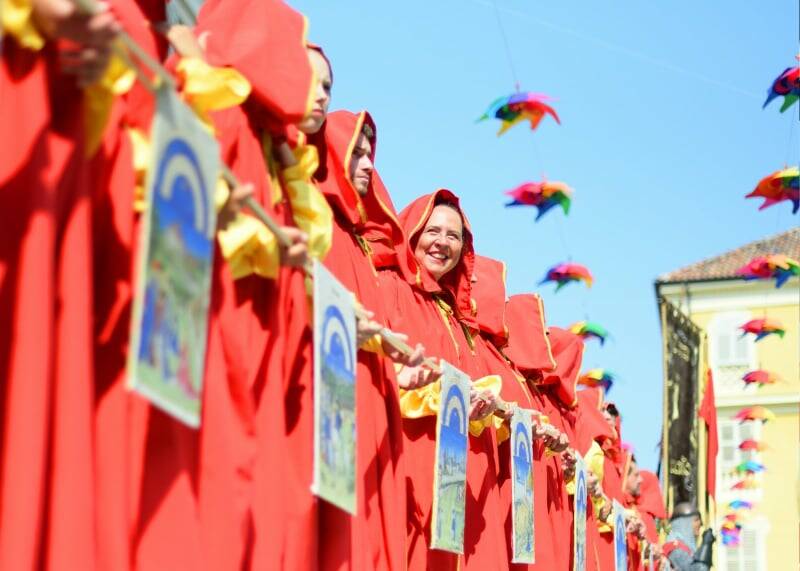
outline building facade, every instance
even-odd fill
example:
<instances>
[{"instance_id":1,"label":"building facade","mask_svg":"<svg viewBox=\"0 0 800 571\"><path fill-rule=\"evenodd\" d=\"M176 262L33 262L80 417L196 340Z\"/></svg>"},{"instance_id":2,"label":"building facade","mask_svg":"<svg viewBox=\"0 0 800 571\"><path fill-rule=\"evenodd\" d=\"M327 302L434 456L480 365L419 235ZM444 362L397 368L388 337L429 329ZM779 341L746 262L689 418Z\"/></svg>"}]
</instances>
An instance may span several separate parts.
<instances>
[{"instance_id":1,"label":"building facade","mask_svg":"<svg viewBox=\"0 0 800 571\"><path fill-rule=\"evenodd\" d=\"M800 260L800 230L795 229L736 249L660 276L656 283L657 296L675 306L706 334L707 364L713 373L719 441L717 462L716 533L729 503L737 499L751 502L754 506L743 519L739 545L726 547L719 540L716 545L715 567L727 571L796 570L800 563L800 278L794 277L777 289L774 280L743 281L735 271L756 256L781 253ZM773 333L757 342L753 334L743 335L740 327L749 320L767 318L781 322L785 330L783 338ZM760 404L773 413L776 419L768 422L740 422L733 417L740 409ZM753 474L751 489L733 489L743 478L735 469L748 460L763 465L765 471ZM770 371L780 378L775 384L746 386L742 379L745 374L758 369ZM767 447L763 451L740 450L739 445L746 440L755 440Z\"/></svg>"}]
</instances>

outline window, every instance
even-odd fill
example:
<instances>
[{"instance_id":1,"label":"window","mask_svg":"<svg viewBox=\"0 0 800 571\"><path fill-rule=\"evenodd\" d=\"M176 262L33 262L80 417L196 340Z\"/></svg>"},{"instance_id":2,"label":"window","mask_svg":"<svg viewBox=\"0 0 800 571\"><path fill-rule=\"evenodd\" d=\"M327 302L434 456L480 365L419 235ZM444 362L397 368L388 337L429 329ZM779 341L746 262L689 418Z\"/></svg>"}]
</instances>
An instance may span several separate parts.
<instances>
[{"instance_id":1,"label":"window","mask_svg":"<svg viewBox=\"0 0 800 571\"><path fill-rule=\"evenodd\" d=\"M750 335L743 337L739 328L752 318L749 312L736 311L716 314L710 322L708 327L709 339L709 360L714 374L715 388L718 395L729 396L753 393L757 387L746 387L742 380L743 375L757 367L756 353L753 339Z\"/></svg>"},{"instance_id":2,"label":"window","mask_svg":"<svg viewBox=\"0 0 800 571\"><path fill-rule=\"evenodd\" d=\"M760 422L750 422L740 423L734 419L718 419L719 453L717 468L717 486L720 506L736 499L756 502L764 495L760 488L749 490L731 490L732 486L742 479L735 471L736 466L750 460L761 463L760 453L756 451L745 451L739 450L739 445L742 441L750 439L761 440L762 426ZM756 481L760 483L762 477L759 473L754 476Z\"/></svg>"},{"instance_id":3,"label":"window","mask_svg":"<svg viewBox=\"0 0 800 571\"><path fill-rule=\"evenodd\" d=\"M753 522L745 523L741 531L740 542L739 546L720 546L718 553L719 560L717 568L726 571L766 571L766 551L765 547L766 531L765 523L762 518L757 518Z\"/></svg>"}]
</instances>

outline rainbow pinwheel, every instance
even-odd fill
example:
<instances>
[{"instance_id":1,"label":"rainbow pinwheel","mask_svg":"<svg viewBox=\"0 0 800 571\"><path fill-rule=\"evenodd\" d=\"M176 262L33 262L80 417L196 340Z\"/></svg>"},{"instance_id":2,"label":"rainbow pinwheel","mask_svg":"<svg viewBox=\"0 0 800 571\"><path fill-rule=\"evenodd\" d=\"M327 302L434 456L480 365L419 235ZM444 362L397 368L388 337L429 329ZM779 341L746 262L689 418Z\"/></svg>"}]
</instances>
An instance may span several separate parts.
<instances>
[{"instance_id":1,"label":"rainbow pinwheel","mask_svg":"<svg viewBox=\"0 0 800 571\"><path fill-rule=\"evenodd\" d=\"M771 254L754 258L746 265L738 269L736 273L741 276L746 280L763 279L776 279L776 287L779 288L792 276L800 276L800 265L797 261L782 254Z\"/></svg>"},{"instance_id":2,"label":"rainbow pinwheel","mask_svg":"<svg viewBox=\"0 0 800 571\"><path fill-rule=\"evenodd\" d=\"M615 375L606 369L596 368L588 371L579 377L577 383L578 385L592 388L601 387L607 392L609 391L613 384L615 379Z\"/></svg>"},{"instance_id":3,"label":"rainbow pinwheel","mask_svg":"<svg viewBox=\"0 0 800 571\"><path fill-rule=\"evenodd\" d=\"M793 166L775 172L767 176L760 180L756 188L751 193L746 195L745 198L763 198L764 202L759 207L759 211L778 203L785 201L791 201L793 206L792 209L793 214L797 212L800 208L800 168Z\"/></svg>"},{"instance_id":4,"label":"rainbow pinwheel","mask_svg":"<svg viewBox=\"0 0 800 571\"><path fill-rule=\"evenodd\" d=\"M751 477L747 477L734 484L731 488L733 490L747 490L758 489L759 485L757 481Z\"/></svg>"},{"instance_id":5,"label":"rainbow pinwheel","mask_svg":"<svg viewBox=\"0 0 800 571\"><path fill-rule=\"evenodd\" d=\"M734 468L735 472L741 473L745 472L749 474L753 474L765 471L764 465L759 463L752 460L750 460L741 463Z\"/></svg>"},{"instance_id":6,"label":"rainbow pinwheel","mask_svg":"<svg viewBox=\"0 0 800 571\"><path fill-rule=\"evenodd\" d=\"M733 530L721 529L722 542L725 547L736 547L741 544L741 540L739 530Z\"/></svg>"},{"instance_id":7,"label":"rainbow pinwheel","mask_svg":"<svg viewBox=\"0 0 800 571\"><path fill-rule=\"evenodd\" d=\"M560 290L562 287L571 282L584 281L588 287L592 287L593 278L590 272L585 266L570 262L559 264L549 269L545 277L540 281L539 285L549 282L553 282L557 283L556 292Z\"/></svg>"},{"instance_id":8,"label":"rainbow pinwheel","mask_svg":"<svg viewBox=\"0 0 800 571\"><path fill-rule=\"evenodd\" d=\"M768 449L766 444L753 439L746 439L739 444L738 448L743 451L763 451Z\"/></svg>"},{"instance_id":9,"label":"rainbow pinwheel","mask_svg":"<svg viewBox=\"0 0 800 571\"><path fill-rule=\"evenodd\" d=\"M774 384L780 380L779 376L769 371L763 370L755 370L747 373L741 378L747 385L756 384L760 387L765 385Z\"/></svg>"},{"instance_id":10,"label":"rainbow pinwheel","mask_svg":"<svg viewBox=\"0 0 800 571\"><path fill-rule=\"evenodd\" d=\"M608 331L600 325L596 323L588 321L580 321L573 324L569 327L569 331L583 338L584 340L592 338L598 339L601 345L605 345L604 344L609 335Z\"/></svg>"},{"instance_id":11,"label":"rainbow pinwheel","mask_svg":"<svg viewBox=\"0 0 800 571\"><path fill-rule=\"evenodd\" d=\"M768 421L772 421L776 418L773 412L759 405L748 407L739 410L733 418L740 421L740 422L761 420L764 423Z\"/></svg>"},{"instance_id":12,"label":"rainbow pinwheel","mask_svg":"<svg viewBox=\"0 0 800 571\"><path fill-rule=\"evenodd\" d=\"M800 97L800 66L785 69L780 76L776 78L768 90L768 96L762 108L765 108L774 98L781 97L785 98L779 112L782 113L794 104Z\"/></svg>"},{"instance_id":13,"label":"rainbow pinwheel","mask_svg":"<svg viewBox=\"0 0 800 571\"><path fill-rule=\"evenodd\" d=\"M748 509L752 509L753 505L751 502L743 500L737 500L739 499L729 502L729 508L736 510Z\"/></svg>"},{"instance_id":14,"label":"rainbow pinwheel","mask_svg":"<svg viewBox=\"0 0 800 571\"><path fill-rule=\"evenodd\" d=\"M742 336L743 338L748 333L756 335L756 341L759 341L769 335L774 334L782 338L785 336L785 330L783 325L779 320L770 318L763 318L761 319L754 319L747 322L739 328L743 331Z\"/></svg>"},{"instance_id":15,"label":"rainbow pinwheel","mask_svg":"<svg viewBox=\"0 0 800 571\"><path fill-rule=\"evenodd\" d=\"M567 216L571 205L571 196L574 190L563 182L553 181L542 181L525 183L505 193L513 199L505 205L509 207L516 206L533 206L537 208L538 212L535 220L538 221L544 214L555 206L559 205Z\"/></svg>"},{"instance_id":16,"label":"rainbow pinwheel","mask_svg":"<svg viewBox=\"0 0 800 571\"><path fill-rule=\"evenodd\" d=\"M525 120L529 121L531 130L535 130L544 116L549 113L559 125L560 120L554 109L545 102L552 101L547 95L525 92L499 98L492 103L487 110L477 121L481 121L492 117L500 120L502 124L497 134L499 136L515 125Z\"/></svg>"}]
</instances>

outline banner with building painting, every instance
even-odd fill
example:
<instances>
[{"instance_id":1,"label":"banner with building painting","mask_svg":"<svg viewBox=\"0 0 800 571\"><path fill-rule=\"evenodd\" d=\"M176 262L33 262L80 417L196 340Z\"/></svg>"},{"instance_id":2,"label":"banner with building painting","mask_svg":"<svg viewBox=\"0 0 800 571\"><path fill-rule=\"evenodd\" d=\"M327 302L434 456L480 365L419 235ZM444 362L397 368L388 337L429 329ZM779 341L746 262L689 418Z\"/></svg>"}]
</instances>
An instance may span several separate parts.
<instances>
[{"instance_id":1,"label":"banner with building painting","mask_svg":"<svg viewBox=\"0 0 800 571\"><path fill-rule=\"evenodd\" d=\"M534 564L535 560L535 543L533 491L533 453L531 431L532 420L530 410L516 408L511 420L511 446L510 468L512 491L512 562Z\"/></svg>"},{"instance_id":2,"label":"banner with building painting","mask_svg":"<svg viewBox=\"0 0 800 571\"><path fill-rule=\"evenodd\" d=\"M437 417L433 507L431 527L431 548L462 554L463 550L465 519L466 477L470 391L470 378L465 374L442 360L440 407Z\"/></svg>"}]
</instances>

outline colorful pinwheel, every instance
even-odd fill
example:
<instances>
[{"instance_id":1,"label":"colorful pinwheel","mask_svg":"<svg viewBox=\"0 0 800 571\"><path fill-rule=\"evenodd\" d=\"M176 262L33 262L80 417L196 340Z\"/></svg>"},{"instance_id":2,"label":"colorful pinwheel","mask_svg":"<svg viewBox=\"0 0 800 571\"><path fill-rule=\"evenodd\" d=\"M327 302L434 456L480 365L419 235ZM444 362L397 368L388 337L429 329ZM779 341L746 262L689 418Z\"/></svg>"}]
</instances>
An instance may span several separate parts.
<instances>
[{"instance_id":1,"label":"colorful pinwheel","mask_svg":"<svg viewBox=\"0 0 800 571\"><path fill-rule=\"evenodd\" d=\"M775 415L769 410L759 405L748 407L739 410L734 417L737 420L741 422L759 420L765 423L768 421L775 420Z\"/></svg>"},{"instance_id":2,"label":"colorful pinwheel","mask_svg":"<svg viewBox=\"0 0 800 571\"><path fill-rule=\"evenodd\" d=\"M757 489L760 485L751 477L746 477L735 484L730 488L733 490L748 490Z\"/></svg>"},{"instance_id":3,"label":"colorful pinwheel","mask_svg":"<svg viewBox=\"0 0 800 571\"><path fill-rule=\"evenodd\" d=\"M553 101L547 95L525 92L499 98L492 103L487 110L477 121L481 121L491 117L499 119L502 123L497 135L501 135L516 124L526 120L530 122L531 130L535 130L545 115L550 114L559 125L560 120L554 109L544 102Z\"/></svg>"},{"instance_id":4,"label":"colorful pinwheel","mask_svg":"<svg viewBox=\"0 0 800 571\"><path fill-rule=\"evenodd\" d=\"M780 380L779 376L769 371L763 370L754 370L745 374L742 378L746 385L757 384L759 387L770 384L774 384Z\"/></svg>"},{"instance_id":5,"label":"colorful pinwheel","mask_svg":"<svg viewBox=\"0 0 800 571\"><path fill-rule=\"evenodd\" d=\"M752 509L753 505L751 502L743 500L737 500L739 499L729 502L729 508L736 510L748 509Z\"/></svg>"},{"instance_id":6,"label":"colorful pinwheel","mask_svg":"<svg viewBox=\"0 0 800 571\"><path fill-rule=\"evenodd\" d=\"M768 96L762 108L765 108L774 98L781 97L785 98L779 112L782 113L794 104L800 97L800 66L785 69L780 76L776 78L768 90Z\"/></svg>"},{"instance_id":7,"label":"colorful pinwheel","mask_svg":"<svg viewBox=\"0 0 800 571\"><path fill-rule=\"evenodd\" d=\"M763 318L750 320L739 328L743 331L742 336L743 338L748 333L756 335L756 341L759 341L768 335L775 334L782 338L785 336L785 330L783 325L779 320L770 318Z\"/></svg>"},{"instance_id":8,"label":"colorful pinwheel","mask_svg":"<svg viewBox=\"0 0 800 571\"><path fill-rule=\"evenodd\" d=\"M763 464L756 462L752 460L748 460L737 465L734 469L736 472L741 473L745 472L749 474L753 474L765 471L765 468Z\"/></svg>"},{"instance_id":9,"label":"colorful pinwheel","mask_svg":"<svg viewBox=\"0 0 800 571\"><path fill-rule=\"evenodd\" d=\"M744 451L763 451L768 448L766 444L753 439L746 439L739 444L738 449Z\"/></svg>"},{"instance_id":10,"label":"colorful pinwheel","mask_svg":"<svg viewBox=\"0 0 800 571\"><path fill-rule=\"evenodd\" d=\"M593 282L593 278L590 272L585 266L570 262L559 264L549 269L545 277L540 281L539 285L549 282L553 282L557 283L556 292L560 290L562 287L571 282L582 281L586 283L587 287L591 287Z\"/></svg>"},{"instance_id":11,"label":"colorful pinwheel","mask_svg":"<svg viewBox=\"0 0 800 571\"><path fill-rule=\"evenodd\" d=\"M609 335L608 331L603 327L596 323L588 321L580 321L573 324L569 327L569 331L583 338L584 340L592 338L598 339L602 347Z\"/></svg>"},{"instance_id":12,"label":"colorful pinwheel","mask_svg":"<svg viewBox=\"0 0 800 571\"><path fill-rule=\"evenodd\" d=\"M731 530L721 529L722 542L725 547L736 547L741 544L741 540L740 535L738 530L730 531Z\"/></svg>"},{"instance_id":13,"label":"colorful pinwheel","mask_svg":"<svg viewBox=\"0 0 800 571\"><path fill-rule=\"evenodd\" d=\"M797 212L800 208L800 168L793 166L775 172L767 176L760 180L756 188L744 198L763 198L764 202L759 207L759 211L768 207L783 201L791 201L793 206L792 209L793 214Z\"/></svg>"},{"instance_id":14,"label":"colorful pinwheel","mask_svg":"<svg viewBox=\"0 0 800 571\"><path fill-rule=\"evenodd\" d=\"M738 269L736 273L741 276L746 280L776 278L776 287L779 288L792 276L800 276L800 265L797 261L782 254L772 254L754 258L746 265Z\"/></svg>"},{"instance_id":15,"label":"colorful pinwheel","mask_svg":"<svg viewBox=\"0 0 800 571\"><path fill-rule=\"evenodd\" d=\"M538 212L535 220L537 221L548 211L555 206L559 205L567 216L569 212L573 189L563 182L553 181L543 181L525 183L505 193L513 199L505 205L509 207L514 206L533 206L537 208Z\"/></svg>"},{"instance_id":16,"label":"colorful pinwheel","mask_svg":"<svg viewBox=\"0 0 800 571\"><path fill-rule=\"evenodd\" d=\"M579 377L577 383L579 385L591 388L602 387L607 393L613 385L615 379L615 375L609 371L601 368L596 368L588 371Z\"/></svg>"}]
</instances>

